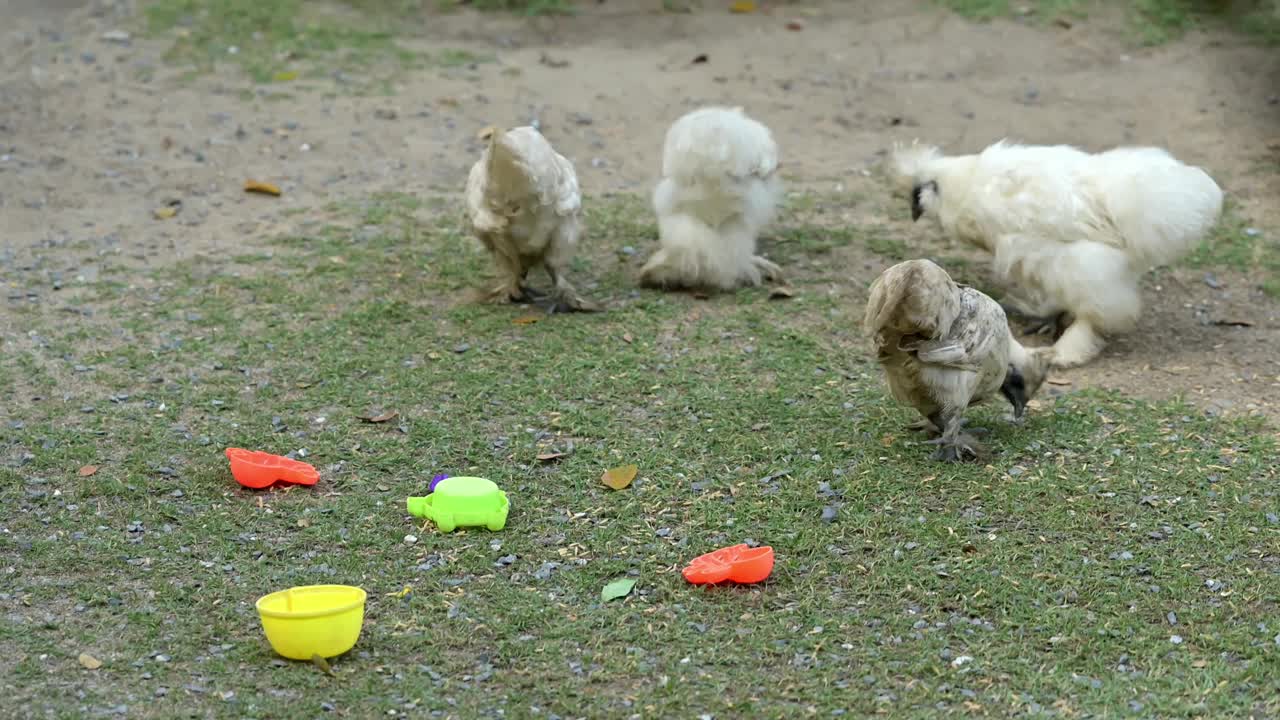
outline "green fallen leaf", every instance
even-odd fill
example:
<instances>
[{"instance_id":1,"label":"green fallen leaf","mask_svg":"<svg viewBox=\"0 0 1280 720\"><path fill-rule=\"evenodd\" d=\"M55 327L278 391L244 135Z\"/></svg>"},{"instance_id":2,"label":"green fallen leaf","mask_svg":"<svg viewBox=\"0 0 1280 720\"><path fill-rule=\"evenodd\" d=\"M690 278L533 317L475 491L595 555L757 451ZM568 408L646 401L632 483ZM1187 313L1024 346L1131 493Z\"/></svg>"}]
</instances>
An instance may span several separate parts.
<instances>
[{"instance_id":1,"label":"green fallen leaf","mask_svg":"<svg viewBox=\"0 0 1280 720\"><path fill-rule=\"evenodd\" d=\"M335 676L336 673L328 661L318 654L313 654L311 658L311 662L322 671L331 676Z\"/></svg>"},{"instance_id":2,"label":"green fallen leaf","mask_svg":"<svg viewBox=\"0 0 1280 720\"><path fill-rule=\"evenodd\" d=\"M632 590L636 583L636 579L624 578L609 583L601 590L601 598L602 602L606 602L627 596Z\"/></svg>"}]
</instances>

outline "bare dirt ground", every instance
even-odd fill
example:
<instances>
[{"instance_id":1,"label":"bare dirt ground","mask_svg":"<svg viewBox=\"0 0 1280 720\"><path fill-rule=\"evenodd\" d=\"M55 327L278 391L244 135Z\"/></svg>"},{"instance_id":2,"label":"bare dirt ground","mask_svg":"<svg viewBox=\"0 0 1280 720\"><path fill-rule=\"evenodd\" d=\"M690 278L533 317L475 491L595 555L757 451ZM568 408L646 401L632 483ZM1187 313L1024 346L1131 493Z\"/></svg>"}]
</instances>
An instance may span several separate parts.
<instances>
[{"instance_id":1,"label":"bare dirt ground","mask_svg":"<svg viewBox=\"0 0 1280 720\"><path fill-rule=\"evenodd\" d=\"M405 44L420 49L460 48L493 60L469 66L432 67L402 76L389 96L344 93L341 79L323 88L255 88L233 64L191 80L161 58L172 39L138 37L129 2L7 0L0 40L0 277L6 285L0 316L20 303L63 303L80 282L109 277L143 287L149 274L181 260L249 253L275 235L301 227L326 204L382 191L457 192L477 151L472 135L484 125L537 123L563 153L575 160L587 194L647 193L657 172L663 132L675 116L704 103L740 104L775 130L793 189L849 197L844 222L891 222L922 255L936 248L933 231L907 223L905 203L890 197L874 172L891 142L919 137L965 153L1005 136L1032 142L1070 142L1093 150L1124 143L1158 144L1212 172L1254 227L1275 243L1280 236L1280 178L1275 171L1280 133L1280 52L1248 46L1231 36L1196 34L1162 48L1139 49L1105 16L1067 27L1036 28L1014 22L970 23L923 2L813 2L750 15L732 15L712 2L695 14L662 13L657 2L608 1L571 17L528 18L464 13L407 20ZM1256 278L1230 271L1173 270L1148 282L1145 330L1115 342L1099 362L1061 375L1071 388L1098 386L1156 398L1182 394L1208 411L1280 417L1280 305L1259 291ZM848 296L853 304L885 261L861 249L836 255L849 265ZM280 184L285 194L279 201L243 194L241 184L249 176ZM179 216L157 221L152 210L173 198L183 201ZM6 345L24 342L10 332L0 324ZM103 33L131 29L128 41Z\"/></svg>"}]
</instances>

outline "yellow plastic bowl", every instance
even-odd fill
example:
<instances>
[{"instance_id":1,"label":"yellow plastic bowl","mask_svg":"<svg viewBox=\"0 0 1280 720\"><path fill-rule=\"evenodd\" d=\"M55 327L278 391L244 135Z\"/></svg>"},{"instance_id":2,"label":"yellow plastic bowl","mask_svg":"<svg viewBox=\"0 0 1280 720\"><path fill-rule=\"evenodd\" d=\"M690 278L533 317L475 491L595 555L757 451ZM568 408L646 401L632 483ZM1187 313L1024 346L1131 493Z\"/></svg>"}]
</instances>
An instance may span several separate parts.
<instances>
[{"instance_id":1,"label":"yellow plastic bowl","mask_svg":"<svg viewBox=\"0 0 1280 720\"><path fill-rule=\"evenodd\" d=\"M362 628L367 593L359 587L339 585L315 585L296 587L262 596L256 604L266 636L273 649L283 657L298 660L310 660L315 654L327 659L338 656L355 646Z\"/></svg>"}]
</instances>

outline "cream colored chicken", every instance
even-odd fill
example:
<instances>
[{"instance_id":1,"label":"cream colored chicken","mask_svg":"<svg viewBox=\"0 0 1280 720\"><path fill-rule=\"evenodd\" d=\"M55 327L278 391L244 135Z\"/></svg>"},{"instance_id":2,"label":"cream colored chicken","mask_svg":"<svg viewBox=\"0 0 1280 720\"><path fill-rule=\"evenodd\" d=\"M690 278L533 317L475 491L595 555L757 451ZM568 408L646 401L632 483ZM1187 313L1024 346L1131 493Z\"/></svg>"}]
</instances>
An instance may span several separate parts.
<instances>
[{"instance_id":1,"label":"cream colored chicken","mask_svg":"<svg viewBox=\"0 0 1280 720\"><path fill-rule=\"evenodd\" d=\"M933 459L952 461L976 458L984 453L980 445L970 436L961 432L964 411L999 391L1012 404L1015 420L1021 420L1028 400L1039 388L1048 370L1050 350L1027 350L1013 338L1001 305L976 289L955 283L943 269L929 260L919 259L899 263L885 270L872 284L864 318L864 331L871 337L894 398L916 409L926 420L914 427L936 431L939 437L928 442L940 445Z\"/></svg>"},{"instance_id":2,"label":"cream colored chicken","mask_svg":"<svg viewBox=\"0 0 1280 720\"><path fill-rule=\"evenodd\" d=\"M494 258L499 276L497 285L486 294L492 302L526 302L540 299L543 295L525 284L529 270L541 265L553 281L550 311L591 311L599 308L581 296L569 281L566 274L581 232L581 194L572 162L556 152L536 128L526 126L503 131L491 127L481 131L478 138L489 143L469 174L465 197L473 232Z\"/></svg>"},{"instance_id":3,"label":"cream colored chicken","mask_svg":"<svg viewBox=\"0 0 1280 720\"><path fill-rule=\"evenodd\" d=\"M1141 310L1140 277L1153 267L1175 262L1192 251L1218 221L1223 205L1223 191L1204 170L1181 163L1162 148L1127 146L1093 154L1068 146L1029 146L998 142L973 155L945 156L935 147L920 144L895 148L890 167L900 190L911 192L912 217L932 216L949 236L981 247L992 253L996 272L1013 285L1008 307L1038 319L1041 329L1056 328L1054 364L1066 367L1084 364L1095 358L1105 346L1107 336L1128 332L1137 326Z\"/></svg>"},{"instance_id":4,"label":"cream colored chicken","mask_svg":"<svg viewBox=\"0 0 1280 720\"><path fill-rule=\"evenodd\" d=\"M658 220L660 247L641 269L641 284L649 287L730 290L780 278L781 270L777 264L756 254L758 233L774 218L782 190L779 174L778 148L768 128L745 114L742 108L707 107L685 114L669 128L664 143L662 178L654 190L652 202Z\"/></svg>"}]
</instances>

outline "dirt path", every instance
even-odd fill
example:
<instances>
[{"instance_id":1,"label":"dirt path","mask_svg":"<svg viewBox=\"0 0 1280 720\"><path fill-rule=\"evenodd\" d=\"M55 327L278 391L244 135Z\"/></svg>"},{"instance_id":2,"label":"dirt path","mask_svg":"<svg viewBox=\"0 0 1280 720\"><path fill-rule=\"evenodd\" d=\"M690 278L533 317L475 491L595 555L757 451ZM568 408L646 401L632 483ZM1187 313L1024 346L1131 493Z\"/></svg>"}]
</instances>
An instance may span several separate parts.
<instances>
[{"instance_id":1,"label":"dirt path","mask_svg":"<svg viewBox=\"0 0 1280 720\"><path fill-rule=\"evenodd\" d=\"M570 18L528 19L466 13L418 20L405 43L423 49L462 48L495 61L414 71L389 96L364 97L297 88L285 100L268 98L233 67L187 82L161 59L167 42L103 34L131 27L129 3L11 0L0 45L0 274L9 305L58 301L82 279L111 276L131 284L147 282L133 267L161 268L183 258L238 254L308 220L308 212L335 201L385 191L457 191L476 150L471 138L482 125L538 123L561 151L575 160L588 193L646 193L655 174L663 131L678 114L706 102L742 105L776 131L793 188L848 193L852 218L905 213L870 173L893 140L920 137L966 152L1006 135L1033 142L1067 141L1092 149L1123 143L1163 144L1186 161L1206 166L1266 237L1280 238L1280 178L1275 171L1280 133L1280 54L1200 34L1159 49L1134 49L1102 17L1072 28L1035 29L1010 22L974 25L917 2L818 2L774 14L739 16L711 10L690 15L657 13L658 2L611 1ZM1243 275L1175 271L1149 284L1146 331L1117 342L1099 363L1063 375L1075 387L1106 386L1156 398L1182 393L1211 411L1280 416L1280 308ZM279 202L242 194L239 186L248 176L277 182L286 192ZM164 223L151 212L171 198L183 201L179 216ZM874 271L854 262L850 283L864 284ZM901 224L908 238L924 247L928 232ZM1246 319L1250 328L1215 324Z\"/></svg>"}]
</instances>

